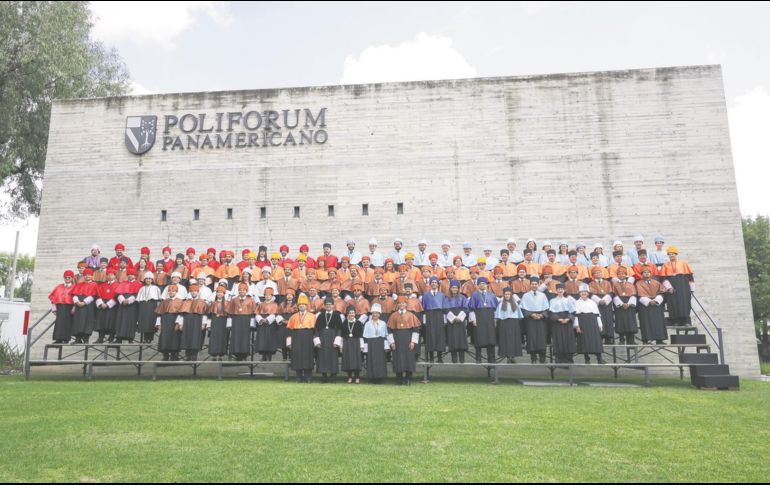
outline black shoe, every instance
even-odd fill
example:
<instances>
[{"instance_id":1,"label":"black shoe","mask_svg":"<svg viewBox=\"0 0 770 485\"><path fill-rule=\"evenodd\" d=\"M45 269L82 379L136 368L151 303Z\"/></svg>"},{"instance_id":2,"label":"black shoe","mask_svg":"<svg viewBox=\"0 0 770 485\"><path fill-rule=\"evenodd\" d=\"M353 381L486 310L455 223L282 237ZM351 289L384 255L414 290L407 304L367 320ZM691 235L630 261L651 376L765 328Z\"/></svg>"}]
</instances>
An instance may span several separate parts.
<instances>
[{"instance_id":1,"label":"black shoe","mask_svg":"<svg viewBox=\"0 0 770 485\"><path fill-rule=\"evenodd\" d=\"M585 357L584 360L585 360L585 364L590 364L590 359L589 357Z\"/></svg>"},{"instance_id":2,"label":"black shoe","mask_svg":"<svg viewBox=\"0 0 770 485\"><path fill-rule=\"evenodd\" d=\"M666 343L666 341L664 340L657 340L656 343L658 345L665 345Z\"/></svg>"},{"instance_id":3,"label":"black shoe","mask_svg":"<svg viewBox=\"0 0 770 485\"><path fill-rule=\"evenodd\" d=\"M603 358L599 357L598 362L598 364L602 364L600 365L606 364L606 361L603 360Z\"/></svg>"}]
</instances>

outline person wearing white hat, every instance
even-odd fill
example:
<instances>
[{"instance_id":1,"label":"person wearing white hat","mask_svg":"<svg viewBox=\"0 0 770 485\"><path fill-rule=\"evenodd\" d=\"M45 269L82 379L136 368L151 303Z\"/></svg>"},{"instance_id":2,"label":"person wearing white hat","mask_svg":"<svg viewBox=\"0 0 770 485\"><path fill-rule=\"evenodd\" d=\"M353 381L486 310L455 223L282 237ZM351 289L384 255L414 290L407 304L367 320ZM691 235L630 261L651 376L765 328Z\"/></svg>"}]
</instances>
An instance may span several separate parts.
<instances>
[{"instance_id":1,"label":"person wearing white hat","mask_svg":"<svg viewBox=\"0 0 770 485\"><path fill-rule=\"evenodd\" d=\"M467 241L463 243L463 253L462 258L463 264L466 268L470 268L478 264L477 256L472 253L472 244Z\"/></svg>"},{"instance_id":2,"label":"person wearing white hat","mask_svg":"<svg viewBox=\"0 0 770 485\"><path fill-rule=\"evenodd\" d=\"M552 245L551 241L545 241L542 246L540 250L536 252L535 257L535 262L540 263L538 264L544 265L548 263L548 254L547 254L549 250L553 249L553 245Z\"/></svg>"},{"instance_id":3,"label":"person wearing white hat","mask_svg":"<svg viewBox=\"0 0 770 485\"><path fill-rule=\"evenodd\" d=\"M372 268L383 267L385 258L379 251L377 251L378 244L377 239L373 238L369 240L369 251L368 255L370 259L371 265Z\"/></svg>"},{"instance_id":4,"label":"person wearing white hat","mask_svg":"<svg viewBox=\"0 0 770 485\"><path fill-rule=\"evenodd\" d=\"M356 242L352 239L348 239L346 243L347 251L342 255L348 257L350 265L359 265L361 261L362 255L360 252L355 250Z\"/></svg>"},{"instance_id":5,"label":"person wearing white hat","mask_svg":"<svg viewBox=\"0 0 770 485\"><path fill-rule=\"evenodd\" d=\"M242 271L240 276L240 280L238 283L234 283L230 291L230 300L234 299L239 296L239 283L245 283L248 288L247 295L254 300L255 304L259 304L260 300L256 297L256 284L251 283L252 279L252 269L249 267L245 267Z\"/></svg>"},{"instance_id":6,"label":"person wearing white hat","mask_svg":"<svg viewBox=\"0 0 770 485\"><path fill-rule=\"evenodd\" d=\"M451 267L453 263L455 257L454 253L450 251L451 245L450 240L443 240L441 244L441 250L438 254L438 265L444 268Z\"/></svg>"},{"instance_id":7,"label":"person wearing white hat","mask_svg":"<svg viewBox=\"0 0 770 485\"><path fill-rule=\"evenodd\" d=\"M623 256L622 262L627 265L632 266L637 263L632 263L631 252L625 249L623 244L621 240L616 240L613 242L612 253L612 257L614 261L614 252L622 252ZM612 264L612 261L609 262Z\"/></svg>"},{"instance_id":8,"label":"person wearing white hat","mask_svg":"<svg viewBox=\"0 0 770 485\"><path fill-rule=\"evenodd\" d=\"M97 244L93 244L91 248L91 252L89 256L84 259L85 263L86 263L86 267L93 269L95 271L99 269L100 267L101 253L100 248Z\"/></svg>"},{"instance_id":9,"label":"person wearing white hat","mask_svg":"<svg viewBox=\"0 0 770 485\"><path fill-rule=\"evenodd\" d=\"M188 296L188 292L185 286L182 285L182 273L178 271L173 271L171 275L171 282L169 286L172 284L177 286L176 293L174 297L176 299L185 300ZM168 291L168 285L163 291L161 299L165 300L169 298Z\"/></svg>"},{"instance_id":10,"label":"person wearing white hat","mask_svg":"<svg viewBox=\"0 0 770 485\"><path fill-rule=\"evenodd\" d=\"M395 248L388 254L388 258L393 260L395 266L397 267L400 265L405 263L405 258L407 251L403 245L403 240L400 238L396 238L393 243Z\"/></svg>"},{"instance_id":11,"label":"person wearing white hat","mask_svg":"<svg viewBox=\"0 0 770 485\"><path fill-rule=\"evenodd\" d=\"M211 278L203 271L199 271L196 276L197 282L199 286L199 294L198 298L205 301L209 303L213 301L215 296L213 291L208 285L212 285Z\"/></svg>"},{"instance_id":12,"label":"person wearing white hat","mask_svg":"<svg viewBox=\"0 0 770 485\"><path fill-rule=\"evenodd\" d=\"M152 343L155 333L156 314L155 310L161 299L161 291L154 283L154 275L150 272L145 272L143 276L143 281L144 285L138 292L136 300L138 303L138 330L141 336L140 343Z\"/></svg>"},{"instance_id":13,"label":"person wearing white hat","mask_svg":"<svg viewBox=\"0 0 770 485\"><path fill-rule=\"evenodd\" d=\"M631 261L631 265L633 266L639 263L639 259L638 254L640 250L646 249L644 246L645 243L643 235L637 235L634 239L634 248L627 251L628 256Z\"/></svg>"},{"instance_id":14,"label":"person wearing white hat","mask_svg":"<svg viewBox=\"0 0 770 485\"><path fill-rule=\"evenodd\" d=\"M486 265L484 269L487 271L493 271L495 267L499 264L499 260L495 256L493 252L494 251L491 245L487 244L484 248L483 252L486 259Z\"/></svg>"},{"instance_id":15,"label":"person wearing white hat","mask_svg":"<svg viewBox=\"0 0 770 485\"><path fill-rule=\"evenodd\" d=\"M271 288L273 291L273 295L278 295L278 286L276 282L271 279L272 270L270 266L266 266L265 268L262 268L262 278L254 287L254 296L256 296L257 300L261 302L264 298L266 288Z\"/></svg>"},{"instance_id":16,"label":"person wearing white hat","mask_svg":"<svg viewBox=\"0 0 770 485\"><path fill-rule=\"evenodd\" d=\"M660 269L665 263L669 261L667 254L665 248L664 250L665 238L661 235L656 235L654 240L655 246L655 250L649 252L649 259L651 263L656 265Z\"/></svg>"},{"instance_id":17,"label":"person wearing white hat","mask_svg":"<svg viewBox=\"0 0 770 485\"><path fill-rule=\"evenodd\" d=\"M517 243L515 238L509 238L506 242L506 247L509 252L509 258L510 262L517 265L525 260L522 252L517 250Z\"/></svg>"},{"instance_id":18,"label":"person wearing white hat","mask_svg":"<svg viewBox=\"0 0 770 485\"><path fill-rule=\"evenodd\" d=\"M430 266L429 254L427 251L427 240L421 238L417 243L418 250L413 253L415 257L414 261L414 265L418 267Z\"/></svg>"},{"instance_id":19,"label":"person wearing white hat","mask_svg":"<svg viewBox=\"0 0 770 485\"><path fill-rule=\"evenodd\" d=\"M609 258L604 253L604 248L602 243L597 242L594 246L593 253L598 255L598 265L605 267L609 266L610 262Z\"/></svg>"},{"instance_id":20,"label":"person wearing white hat","mask_svg":"<svg viewBox=\"0 0 770 485\"><path fill-rule=\"evenodd\" d=\"M371 306L371 315L364 327L363 335L364 341L363 350L366 355L366 371L369 382L373 384L380 384L387 376L387 366L386 351L391 350L388 341L388 332L387 323L380 319L382 312L381 304L376 303Z\"/></svg>"}]
</instances>

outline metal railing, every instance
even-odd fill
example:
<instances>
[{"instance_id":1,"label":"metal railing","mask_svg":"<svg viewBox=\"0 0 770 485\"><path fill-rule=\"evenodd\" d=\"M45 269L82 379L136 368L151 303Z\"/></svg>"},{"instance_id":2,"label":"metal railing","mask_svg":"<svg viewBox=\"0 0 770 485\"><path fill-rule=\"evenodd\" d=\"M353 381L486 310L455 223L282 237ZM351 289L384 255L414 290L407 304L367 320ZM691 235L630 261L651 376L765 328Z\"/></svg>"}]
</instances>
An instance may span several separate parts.
<instances>
[{"instance_id":1,"label":"metal railing","mask_svg":"<svg viewBox=\"0 0 770 485\"><path fill-rule=\"evenodd\" d=\"M695 317L700 325L705 331L708 336L717 347L719 351L720 364L724 365L725 363L723 336L723 330L710 315L695 294L691 295L692 299L690 300L696 304L692 305L691 312ZM715 329L716 337L714 335L707 324L707 322ZM707 321L706 321L699 315L699 311L704 315Z\"/></svg>"},{"instance_id":2,"label":"metal railing","mask_svg":"<svg viewBox=\"0 0 770 485\"><path fill-rule=\"evenodd\" d=\"M49 309L42 317L27 329L26 342L25 347L24 368L25 380L29 380L30 372L30 355L32 346L50 330L55 325L55 320L52 322L33 340L32 335L33 330L49 316L53 312Z\"/></svg>"}]
</instances>

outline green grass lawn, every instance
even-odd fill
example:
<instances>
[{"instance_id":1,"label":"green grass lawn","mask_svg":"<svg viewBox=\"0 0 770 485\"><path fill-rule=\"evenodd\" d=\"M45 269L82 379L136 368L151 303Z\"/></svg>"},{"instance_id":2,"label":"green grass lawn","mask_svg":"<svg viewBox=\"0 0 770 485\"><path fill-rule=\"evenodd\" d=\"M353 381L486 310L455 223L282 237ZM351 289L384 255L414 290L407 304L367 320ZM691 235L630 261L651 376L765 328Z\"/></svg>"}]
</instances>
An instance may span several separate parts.
<instances>
[{"instance_id":1,"label":"green grass lawn","mask_svg":"<svg viewBox=\"0 0 770 485\"><path fill-rule=\"evenodd\" d=\"M770 383L744 381L740 392L699 392L683 382L656 380L656 387L631 389L588 388L530 388L506 382L498 387L477 381L445 380L405 388L393 386L300 385L275 379L238 380L170 379L159 381L104 379L93 381L50 379L25 382L20 377L0 377L0 481L17 481L463 481L763 481L768 477L767 444L770 440Z\"/></svg>"},{"instance_id":2,"label":"green grass lawn","mask_svg":"<svg viewBox=\"0 0 770 485\"><path fill-rule=\"evenodd\" d=\"M770 375L770 362L761 362L761 373L766 375Z\"/></svg>"}]
</instances>

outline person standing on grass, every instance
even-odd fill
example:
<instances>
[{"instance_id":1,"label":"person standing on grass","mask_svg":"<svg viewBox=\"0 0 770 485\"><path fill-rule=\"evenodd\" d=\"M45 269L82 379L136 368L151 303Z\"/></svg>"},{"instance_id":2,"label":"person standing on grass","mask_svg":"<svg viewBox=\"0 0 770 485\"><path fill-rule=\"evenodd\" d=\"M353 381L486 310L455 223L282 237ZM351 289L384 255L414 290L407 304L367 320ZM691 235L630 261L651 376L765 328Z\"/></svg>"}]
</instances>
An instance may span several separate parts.
<instances>
[{"instance_id":1,"label":"person standing on grass","mask_svg":"<svg viewBox=\"0 0 770 485\"><path fill-rule=\"evenodd\" d=\"M380 319L382 309L378 303L374 303L371 308L371 315L364 328L363 337L365 341L364 346L364 350L367 356L366 361L367 378L371 384L380 384L387 376L387 362L386 349L388 349L388 330L387 323Z\"/></svg>"},{"instance_id":2,"label":"person standing on grass","mask_svg":"<svg viewBox=\"0 0 770 485\"><path fill-rule=\"evenodd\" d=\"M319 313L316 317L314 344L317 350L317 372L323 375L323 383L336 383L336 376L339 371L339 349L342 345L341 332L343 325L343 318L340 312L335 310L335 302L332 296L327 296L324 301L325 310Z\"/></svg>"},{"instance_id":3,"label":"person standing on grass","mask_svg":"<svg viewBox=\"0 0 770 485\"><path fill-rule=\"evenodd\" d=\"M389 317L387 326L390 331L389 340L393 354L393 369L397 376L397 385L412 385L412 373L416 371L415 349L419 339L419 331L421 323L417 317L406 309L408 299L401 295L398 299L398 310Z\"/></svg>"},{"instance_id":4,"label":"person standing on grass","mask_svg":"<svg viewBox=\"0 0 770 485\"><path fill-rule=\"evenodd\" d=\"M314 332L316 316L308 310L309 300L305 294L300 294L297 301L298 309L297 313L293 314L289 320L287 327L290 333L286 345L290 349L291 361L291 367L296 373L297 383L307 382L309 385L312 381L314 345Z\"/></svg>"},{"instance_id":5,"label":"person standing on grass","mask_svg":"<svg viewBox=\"0 0 770 485\"><path fill-rule=\"evenodd\" d=\"M586 364L590 364L590 354L595 355L599 364L606 364L602 357L603 350L602 337L602 328L603 324L599 307L589 296L591 292L588 285L584 284L580 288L580 298L575 303L575 315L573 325L577 334L577 352L584 354Z\"/></svg>"},{"instance_id":6,"label":"person standing on grass","mask_svg":"<svg viewBox=\"0 0 770 485\"><path fill-rule=\"evenodd\" d=\"M356 314L356 308L350 304L346 311L346 318L341 330L342 336L342 371L347 372L348 378L347 384L351 384L355 378L355 384L360 384L360 374L363 367L362 354L364 342L363 339L364 325L359 319Z\"/></svg>"}]
</instances>

